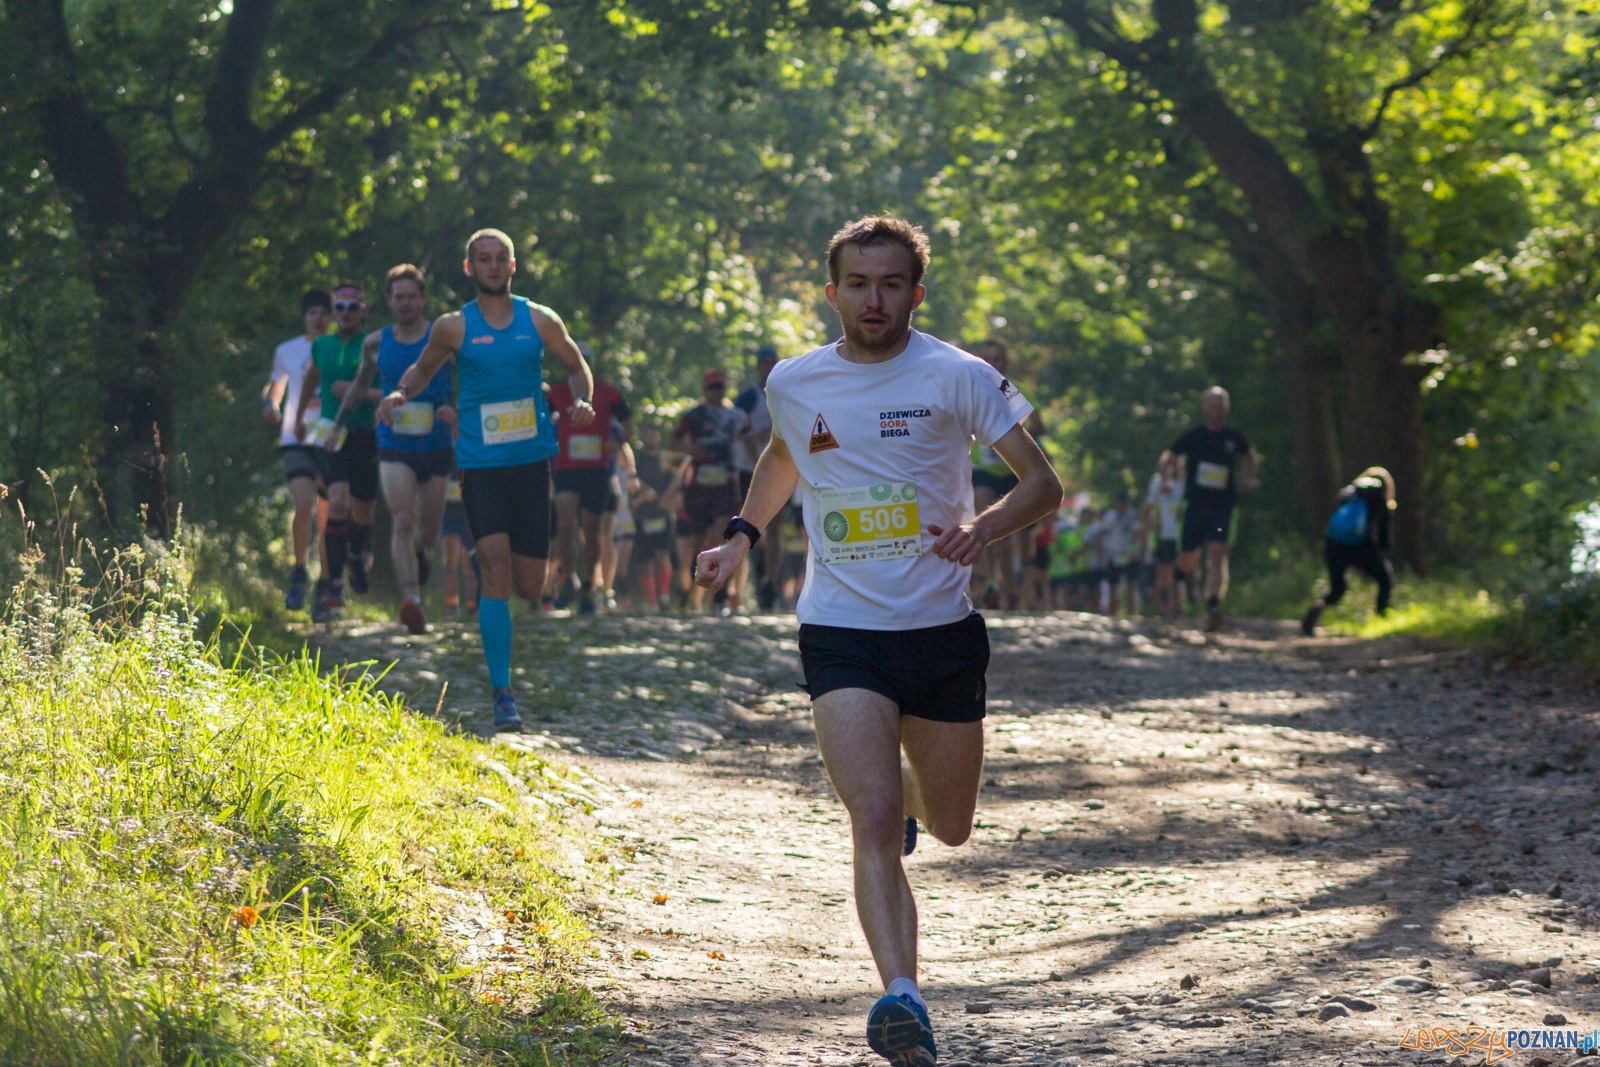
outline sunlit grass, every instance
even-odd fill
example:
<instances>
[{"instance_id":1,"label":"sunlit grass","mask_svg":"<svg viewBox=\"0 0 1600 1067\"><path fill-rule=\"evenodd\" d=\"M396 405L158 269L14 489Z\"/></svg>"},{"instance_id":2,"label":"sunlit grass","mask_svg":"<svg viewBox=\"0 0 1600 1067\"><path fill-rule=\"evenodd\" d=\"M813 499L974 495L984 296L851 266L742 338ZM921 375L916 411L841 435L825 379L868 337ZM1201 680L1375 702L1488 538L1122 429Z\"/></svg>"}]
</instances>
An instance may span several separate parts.
<instances>
[{"instance_id":1,"label":"sunlit grass","mask_svg":"<svg viewBox=\"0 0 1600 1067\"><path fill-rule=\"evenodd\" d=\"M193 621L167 600L115 635L77 624L72 610L13 609L0 638L0 1064L556 1064L592 1062L613 1050L619 1032L570 972L572 960L587 947L587 927L569 905L569 876L558 873L565 831L559 813L583 802L579 773L500 747L491 754L539 798L531 801L481 762L489 751L373 690L368 680L329 678L307 659L225 662L193 642ZM466 955L450 924L468 909L497 928L495 959Z\"/></svg>"},{"instance_id":2,"label":"sunlit grass","mask_svg":"<svg viewBox=\"0 0 1600 1067\"><path fill-rule=\"evenodd\" d=\"M1397 584L1393 603L1386 615L1380 616L1373 611L1374 587L1357 577L1352 577L1352 587L1341 604L1325 613L1322 620L1323 629L1329 633L1370 639L1396 635L1403 635L1452 641L1475 642L1492 638L1506 613L1505 606L1486 591L1426 582L1404 582Z\"/></svg>"}]
</instances>

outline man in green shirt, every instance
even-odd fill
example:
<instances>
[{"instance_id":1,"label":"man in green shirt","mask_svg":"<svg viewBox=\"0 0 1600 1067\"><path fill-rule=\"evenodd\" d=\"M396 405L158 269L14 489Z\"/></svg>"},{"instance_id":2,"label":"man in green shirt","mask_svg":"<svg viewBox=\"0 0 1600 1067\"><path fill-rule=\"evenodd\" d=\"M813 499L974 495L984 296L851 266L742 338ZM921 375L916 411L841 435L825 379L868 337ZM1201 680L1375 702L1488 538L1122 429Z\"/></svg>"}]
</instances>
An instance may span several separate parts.
<instances>
[{"instance_id":1,"label":"man in green shirt","mask_svg":"<svg viewBox=\"0 0 1600 1067\"><path fill-rule=\"evenodd\" d=\"M335 289L333 309L338 333L326 335L312 342L312 359L301 388L296 435L317 450L319 472L330 502L324 540L323 571L313 603L313 621L328 621L343 604L343 579L347 564L352 590L364 594L368 589L367 554L378 484L375 403L380 397L376 389L368 389L368 399L345 417L343 429L333 424L345 394L352 386L360 368L367 308L362 287L354 281L344 281ZM320 399L320 416L308 427L305 415L313 395Z\"/></svg>"}]
</instances>

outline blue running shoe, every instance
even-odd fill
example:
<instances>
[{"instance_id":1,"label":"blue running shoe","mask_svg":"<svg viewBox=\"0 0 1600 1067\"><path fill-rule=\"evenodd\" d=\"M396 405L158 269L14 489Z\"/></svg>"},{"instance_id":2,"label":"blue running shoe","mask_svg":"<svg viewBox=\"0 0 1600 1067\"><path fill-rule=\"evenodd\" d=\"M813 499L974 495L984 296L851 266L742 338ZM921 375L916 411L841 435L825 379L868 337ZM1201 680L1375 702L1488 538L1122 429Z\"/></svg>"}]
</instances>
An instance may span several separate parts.
<instances>
[{"instance_id":1,"label":"blue running shoe","mask_svg":"<svg viewBox=\"0 0 1600 1067\"><path fill-rule=\"evenodd\" d=\"M285 596L285 608L289 611L301 611L305 606L310 581L308 573L303 569L298 568L293 571Z\"/></svg>"},{"instance_id":2,"label":"blue running shoe","mask_svg":"<svg viewBox=\"0 0 1600 1067\"><path fill-rule=\"evenodd\" d=\"M497 687L493 693L494 725L497 730L513 731L521 728L522 722L517 710L514 692L510 687Z\"/></svg>"},{"instance_id":3,"label":"blue running shoe","mask_svg":"<svg viewBox=\"0 0 1600 1067\"><path fill-rule=\"evenodd\" d=\"M919 829L916 817L907 816L906 820L905 839L903 851L903 856L909 856L914 852L918 841Z\"/></svg>"},{"instance_id":4,"label":"blue running shoe","mask_svg":"<svg viewBox=\"0 0 1600 1067\"><path fill-rule=\"evenodd\" d=\"M867 1027L867 1039L871 1049L897 1067L935 1067L938 1056L927 1011L908 997L885 995L878 1000L870 1012Z\"/></svg>"}]
</instances>

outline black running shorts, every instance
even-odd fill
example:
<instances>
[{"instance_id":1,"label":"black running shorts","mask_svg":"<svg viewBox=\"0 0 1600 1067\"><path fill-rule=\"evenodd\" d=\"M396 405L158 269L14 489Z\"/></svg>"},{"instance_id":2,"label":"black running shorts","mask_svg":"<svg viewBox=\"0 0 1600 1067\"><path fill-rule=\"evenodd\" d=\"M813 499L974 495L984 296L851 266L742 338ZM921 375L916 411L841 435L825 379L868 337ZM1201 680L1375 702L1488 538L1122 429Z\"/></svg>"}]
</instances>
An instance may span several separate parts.
<instances>
[{"instance_id":1,"label":"black running shorts","mask_svg":"<svg viewBox=\"0 0 1600 1067\"><path fill-rule=\"evenodd\" d=\"M431 450L413 450L378 448L379 463L401 463L411 468L418 482L426 482L436 477L448 477L455 470L455 454L453 445L444 448Z\"/></svg>"},{"instance_id":2,"label":"black running shorts","mask_svg":"<svg viewBox=\"0 0 1600 1067\"><path fill-rule=\"evenodd\" d=\"M367 502L375 501L378 493L378 470L377 447L375 429L348 429L345 441L338 451L317 450L318 466L324 485L330 487L341 482L348 483L351 499Z\"/></svg>"},{"instance_id":3,"label":"black running shorts","mask_svg":"<svg viewBox=\"0 0 1600 1067\"><path fill-rule=\"evenodd\" d=\"M1231 503L1218 504L1191 499L1186 509L1183 521L1181 543L1183 552L1195 551L1204 543L1227 543L1233 508Z\"/></svg>"},{"instance_id":4,"label":"black running shorts","mask_svg":"<svg viewBox=\"0 0 1600 1067\"><path fill-rule=\"evenodd\" d=\"M611 471L603 467L551 471L556 494L573 493L579 496L581 509L597 515L615 510Z\"/></svg>"},{"instance_id":5,"label":"black running shorts","mask_svg":"<svg viewBox=\"0 0 1600 1067\"><path fill-rule=\"evenodd\" d=\"M535 559L549 559L551 521L549 460L534 463L494 468L469 468L462 472L462 501L474 540L478 542L497 534L508 534L513 554Z\"/></svg>"},{"instance_id":6,"label":"black running shorts","mask_svg":"<svg viewBox=\"0 0 1600 1067\"><path fill-rule=\"evenodd\" d=\"M1156 548L1156 562L1162 564L1170 564L1176 561L1178 554L1178 541L1164 538L1158 540Z\"/></svg>"},{"instance_id":7,"label":"black running shorts","mask_svg":"<svg viewBox=\"0 0 1600 1067\"><path fill-rule=\"evenodd\" d=\"M280 457L284 470L286 481L291 482L300 477L317 478L319 473L317 457L318 449L303 445L289 445L280 448Z\"/></svg>"},{"instance_id":8,"label":"black running shorts","mask_svg":"<svg viewBox=\"0 0 1600 1067\"><path fill-rule=\"evenodd\" d=\"M807 690L813 700L831 691L850 688L865 689L884 695L896 703L901 714L935 721L958 723L981 721L985 716L986 670L991 654L983 617L975 612L962 621L943 626L901 631L880 631L807 624L800 626L799 643Z\"/></svg>"},{"instance_id":9,"label":"black running shorts","mask_svg":"<svg viewBox=\"0 0 1600 1067\"><path fill-rule=\"evenodd\" d=\"M1018 477L1014 473L998 474L974 467L972 474L972 482L975 488L980 487L989 488L997 497L1002 497L1017 487L1020 483Z\"/></svg>"}]
</instances>

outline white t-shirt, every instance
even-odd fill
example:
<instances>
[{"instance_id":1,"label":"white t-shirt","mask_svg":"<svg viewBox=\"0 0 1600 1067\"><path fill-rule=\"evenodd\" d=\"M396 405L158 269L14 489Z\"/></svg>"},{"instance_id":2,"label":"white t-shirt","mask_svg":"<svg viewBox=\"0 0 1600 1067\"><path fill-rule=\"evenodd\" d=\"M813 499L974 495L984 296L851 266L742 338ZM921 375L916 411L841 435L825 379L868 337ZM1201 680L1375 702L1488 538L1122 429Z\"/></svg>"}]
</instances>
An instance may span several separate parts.
<instances>
[{"instance_id":1,"label":"white t-shirt","mask_svg":"<svg viewBox=\"0 0 1600 1067\"><path fill-rule=\"evenodd\" d=\"M1182 479L1174 479L1170 481L1168 490L1164 494L1161 489L1162 476L1158 471L1151 479L1147 495L1147 502L1157 506L1159 514L1159 539L1164 540L1177 540L1179 535L1178 508L1184 498L1184 484Z\"/></svg>"},{"instance_id":2,"label":"white t-shirt","mask_svg":"<svg viewBox=\"0 0 1600 1067\"><path fill-rule=\"evenodd\" d=\"M991 446L1034 410L1018 389L982 360L921 332L913 331L906 350L883 364L856 364L843 358L832 343L776 365L766 386L774 436L783 439L799 470L805 526L812 548L797 609L799 622L871 630L902 630L947 625L970 615L969 570L934 555L928 525L949 529L975 517L969 451L971 440Z\"/></svg>"},{"instance_id":3,"label":"white t-shirt","mask_svg":"<svg viewBox=\"0 0 1600 1067\"><path fill-rule=\"evenodd\" d=\"M1137 554L1135 542L1139 524L1138 513L1130 508L1126 513L1114 509L1108 510L1095 526L1099 536L1099 546L1106 564L1120 564L1128 562Z\"/></svg>"},{"instance_id":4,"label":"white t-shirt","mask_svg":"<svg viewBox=\"0 0 1600 1067\"><path fill-rule=\"evenodd\" d=\"M741 472L752 472L761 452L765 446L763 435L771 429L772 422L765 389L759 386L751 386L734 399L735 406L746 412L748 423L748 431L756 437L753 446L742 439L735 444L735 468Z\"/></svg>"},{"instance_id":5,"label":"white t-shirt","mask_svg":"<svg viewBox=\"0 0 1600 1067\"><path fill-rule=\"evenodd\" d=\"M283 416L280 428L280 448L301 444L295 434L295 416L306 371L311 362L312 343L303 334L283 343L276 347L271 378L271 382L287 381L287 388L282 409Z\"/></svg>"}]
</instances>

